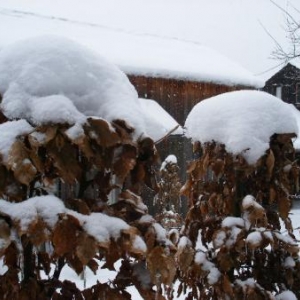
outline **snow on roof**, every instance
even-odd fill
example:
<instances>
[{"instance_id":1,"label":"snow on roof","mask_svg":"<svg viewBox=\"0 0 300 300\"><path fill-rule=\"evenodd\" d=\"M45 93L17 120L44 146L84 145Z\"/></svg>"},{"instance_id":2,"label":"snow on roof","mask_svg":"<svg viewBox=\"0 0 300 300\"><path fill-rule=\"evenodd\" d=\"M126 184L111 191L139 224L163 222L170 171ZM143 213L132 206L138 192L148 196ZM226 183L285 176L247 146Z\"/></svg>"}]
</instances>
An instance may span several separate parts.
<instances>
[{"instance_id":1,"label":"snow on roof","mask_svg":"<svg viewBox=\"0 0 300 300\"><path fill-rule=\"evenodd\" d=\"M154 100L150 99L146 99L140 98L140 103L145 117L144 120L146 125L147 131L152 138L156 141L160 139L170 133L174 135L178 134L179 135L183 135L183 129L171 115L165 110Z\"/></svg>"},{"instance_id":2,"label":"snow on roof","mask_svg":"<svg viewBox=\"0 0 300 300\"><path fill-rule=\"evenodd\" d=\"M136 136L146 132L143 116L143 112L135 90L124 73L113 65L94 53L70 40L51 36L46 36L22 41L7 47L0 52L0 92L3 96L1 107L5 115L10 119L23 118L35 124L41 124L50 122L55 123L62 122L72 124L85 122L86 116L94 116L104 118L110 121L117 119L123 119L136 129Z\"/></svg>"},{"instance_id":3,"label":"snow on roof","mask_svg":"<svg viewBox=\"0 0 300 300\"><path fill-rule=\"evenodd\" d=\"M135 37L136 42L128 43L132 39L127 38L127 43L122 45L124 51L120 56L120 52L115 48L111 53L114 57L114 59L123 71L128 74L137 75L188 80L203 82L211 82L228 85L241 85L257 87L263 87L263 82L254 76L248 71L236 63L212 49L195 43L156 37Z\"/></svg>"},{"instance_id":4,"label":"snow on roof","mask_svg":"<svg viewBox=\"0 0 300 300\"><path fill-rule=\"evenodd\" d=\"M187 130L186 135L195 141L199 141L203 143L208 142L213 140L220 143L225 144L227 151L233 154L242 154L250 165L255 163L265 152L269 147L269 139L275 133L279 134L288 133L298 133L298 128L296 120L294 117L292 105L287 104L278 98L264 92L256 91L236 91L219 95L205 100L197 104L191 111L186 120L185 126Z\"/></svg>"},{"instance_id":5,"label":"snow on roof","mask_svg":"<svg viewBox=\"0 0 300 300\"><path fill-rule=\"evenodd\" d=\"M3 45L21 38L47 34L57 34L74 39L94 50L117 65L125 72L129 74L200 81L211 82L229 85L241 85L257 87L263 86L263 81L254 76L248 71L232 60L206 46L202 45L202 39L192 42L186 41L181 37L169 37L163 33L161 35L149 33L152 27L156 27L158 22L164 32L167 20L153 17L152 26L145 26L145 32L139 34L131 28L139 29L141 25L134 18L130 19L130 15L134 12L129 12L126 5L120 1L118 6L111 8L113 13L108 15L120 14L121 6L125 9L130 21L126 31L126 26L116 29L106 25L101 25L101 21L110 22L101 12L112 5L106 1L95 2L90 0L84 6L76 9L72 3L67 1L64 6L60 3L56 5L51 1L45 1L42 7L36 0L28 6L21 0L14 2L3 1L4 8L0 9L1 16L0 25L10 28L10 35L0 33L0 40ZM134 7L139 4L132 0L128 5ZM170 9L178 9L178 3L174 3ZM167 3L163 3L164 8Z\"/></svg>"},{"instance_id":6,"label":"snow on roof","mask_svg":"<svg viewBox=\"0 0 300 300\"><path fill-rule=\"evenodd\" d=\"M270 79L283 69L289 64L290 64L299 69L300 69L300 60L299 58L295 58L288 61L283 61L278 63L278 65L274 68L273 68L269 71L265 73L265 79L266 77L268 81Z\"/></svg>"}]
</instances>

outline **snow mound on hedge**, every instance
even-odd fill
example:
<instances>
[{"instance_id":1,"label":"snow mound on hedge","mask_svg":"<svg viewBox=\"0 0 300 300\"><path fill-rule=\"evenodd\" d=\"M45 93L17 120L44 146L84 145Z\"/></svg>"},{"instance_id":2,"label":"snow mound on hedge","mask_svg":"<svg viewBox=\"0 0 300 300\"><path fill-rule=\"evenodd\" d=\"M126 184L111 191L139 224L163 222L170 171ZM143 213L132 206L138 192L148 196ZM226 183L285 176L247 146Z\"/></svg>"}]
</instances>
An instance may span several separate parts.
<instances>
[{"instance_id":1,"label":"snow mound on hedge","mask_svg":"<svg viewBox=\"0 0 300 300\"><path fill-rule=\"evenodd\" d=\"M109 121L120 119L125 120L136 129L136 136L140 135L146 131L141 107L135 90L124 73L101 57L95 54L88 49L66 38L51 36L43 36L18 42L2 49L0 53L0 93L3 97L1 107L8 119L25 119L35 124L66 122L72 124L79 122L84 122L87 116L94 116L104 118Z\"/></svg>"},{"instance_id":2,"label":"snow mound on hedge","mask_svg":"<svg viewBox=\"0 0 300 300\"><path fill-rule=\"evenodd\" d=\"M235 155L242 154L249 164L254 164L265 152L269 147L269 141L271 136L275 133L279 134L290 133L298 133L298 128L296 120L292 111L292 106L283 102L278 98L264 92L246 90L248 91L236 91L222 94L205 100L197 104L189 114L185 122L186 132L186 136L192 138L193 141L208 142L213 140L220 143L225 144L227 151Z\"/></svg>"}]
</instances>

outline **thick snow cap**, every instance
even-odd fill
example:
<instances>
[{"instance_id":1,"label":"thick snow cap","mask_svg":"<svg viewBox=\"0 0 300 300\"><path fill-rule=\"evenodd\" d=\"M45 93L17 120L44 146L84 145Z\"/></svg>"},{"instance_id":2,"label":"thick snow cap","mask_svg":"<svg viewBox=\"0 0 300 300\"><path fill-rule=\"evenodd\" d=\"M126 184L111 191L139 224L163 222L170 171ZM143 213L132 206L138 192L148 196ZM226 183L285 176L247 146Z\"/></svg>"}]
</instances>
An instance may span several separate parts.
<instances>
[{"instance_id":1,"label":"thick snow cap","mask_svg":"<svg viewBox=\"0 0 300 300\"><path fill-rule=\"evenodd\" d=\"M154 100L150 99L145 99L139 98L144 115L144 119L147 129L153 140L157 141L169 134L174 135L183 135L183 129L178 123L163 107L159 105L159 103Z\"/></svg>"},{"instance_id":2,"label":"thick snow cap","mask_svg":"<svg viewBox=\"0 0 300 300\"><path fill-rule=\"evenodd\" d=\"M61 122L72 124L84 122L87 116L95 116L111 121L117 119L125 120L134 127L136 138L146 132L142 110L136 91L129 81L125 74L116 67L84 47L64 38L52 36L45 36L21 41L7 47L0 51L0 93L3 97L1 107L5 115L10 119L25 119L37 125L45 123L57 123Z\"/></svg>"},{"instance_id":3,"label":"thick snow cap","mask_svg":"<svg viewBox=\"0 0 300 300\"><path fill-rule=\"evenodd\" d=\"M264 92L263 91L238 91L226 93L207 99L197 104L192 110L188 116L185 124L186 130L186 136L192 138L193 141L208 142L213 140L219 143L225 144L227 151L235 155L242 154L249 164L254 164L265 152L269 147L269 142L270 138L273 134L298 133L298 127L293 112L292 105L287 104L278 98Z\"/></svg>"}]
</instances>

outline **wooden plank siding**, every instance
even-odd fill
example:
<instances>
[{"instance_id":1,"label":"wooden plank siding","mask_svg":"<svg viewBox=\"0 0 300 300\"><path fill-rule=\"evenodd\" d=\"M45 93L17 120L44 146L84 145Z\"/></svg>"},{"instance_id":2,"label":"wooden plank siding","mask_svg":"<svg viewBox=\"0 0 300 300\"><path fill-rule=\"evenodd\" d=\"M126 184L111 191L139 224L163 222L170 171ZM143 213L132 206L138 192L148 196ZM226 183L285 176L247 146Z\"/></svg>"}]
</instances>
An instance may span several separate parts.
<instances>
[{"instance_id":1,"label":"wooden plank siding","mask_svg":"<svg viewBox=\"0 0 300 300\"><path fill-rule=\"evenodd\" d=\"M207 82L198 82L164 78L154 78L142 76L128 75L129 79L136 89L140 98L154 99L181 125L183 126L188 113L190 112L194 105L203 100L216 95L235 90L244 89L247 87L239 86L229 86Z\"/></svg>"},{"instance_id":2,"label":"wooden plank siding","mask_svg":"<svg viewBox=\"0 0 300 300\"><path fill-rule=\"evenodd\" d=\"M156 101L183 127L187 116L193 107L199 102L203 100L217 95L223 93L236 90L249 89L254 89L250 87L238 86L230 86L208 82L200 82L167 78L159 78L131 75L127 75L129 79L136 89L140 98L152 99ZM178 160L178 164L180 168L179 173L182 184L186 179L186 175L187 163L193 158L192 145L190 141L183 136L176 135L172 135L158 144L157 146L162 162L168 155L172 154L176 156ZM143 191L143 198L152 213L156 212L152 202L155 194L147 189ZM185 214L187 207L187 200L182 196L183 207L181 209L181 213Z\"/></svg>"}]
</instances>

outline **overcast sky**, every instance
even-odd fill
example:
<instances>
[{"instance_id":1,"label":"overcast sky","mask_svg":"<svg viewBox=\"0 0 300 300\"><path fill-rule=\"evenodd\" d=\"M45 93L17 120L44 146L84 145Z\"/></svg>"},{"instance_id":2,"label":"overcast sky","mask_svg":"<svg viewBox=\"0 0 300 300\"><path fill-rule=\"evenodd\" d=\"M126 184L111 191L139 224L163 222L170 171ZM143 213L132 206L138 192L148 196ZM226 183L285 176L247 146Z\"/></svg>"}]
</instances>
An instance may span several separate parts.
<instances>
[{"instance_id":1,"label":"overcast sky","mask_svg":"<svg viewBox=\"0 0 300 300\"><path fill-rule=\"evenodd\" d=\"M278 69L265 72L281 63L269 57L275 45L269 34L281 44L287 44L285 28L286 15L269 0L146 0L86 0L81 2L72 0L30 0L0 0L0 46L24 37L48 33L64 34L91 46L97 43L101 36L99 35L100 29L110 32L124 32L134 35L149 35L186 40L211 47L237 62L250 71L266 78ZM300 13L295 10L300 8L299 0L273 0L300 19Z\"/></svg>"}]
</instances>

